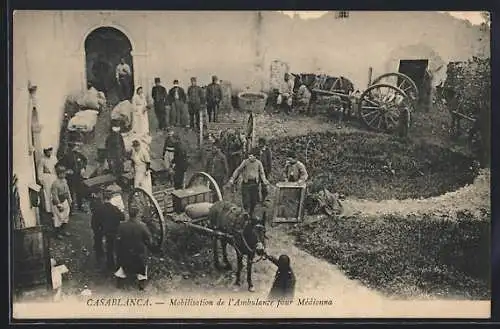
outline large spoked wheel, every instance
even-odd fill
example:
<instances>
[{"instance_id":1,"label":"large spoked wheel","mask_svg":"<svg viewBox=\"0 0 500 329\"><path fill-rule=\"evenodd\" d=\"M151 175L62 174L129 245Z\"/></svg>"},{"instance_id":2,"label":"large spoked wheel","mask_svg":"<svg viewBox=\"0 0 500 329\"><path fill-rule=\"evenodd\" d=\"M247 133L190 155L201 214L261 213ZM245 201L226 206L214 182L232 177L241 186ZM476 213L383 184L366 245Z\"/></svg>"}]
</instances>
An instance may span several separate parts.
<instances>
[{"instance_id":1,"label":"large spoked wheel","mask_svg":"<svg viewBox=\"0 0 500 329\"><path fill-rule=\"evenodd\" d=\"M400 121L404 120L409 127L409 114L412 108L412 104L408 96L400 89L391 85L385 84L377 84L369 87L360 97L358 107L358 114L362 122L370 129L380 132L395 132L400 125Z\"/></svg>"},{"instance_id":2,"label":"large spoked wheel","mask_svg":"<svg viewBox=\"0 0 500 329\"><path fill-rule=\"evenodd\" d=\"M397 72L387 73L382 75L378 77L373 81L371 85L382 84L389 84L394 86L400 89L409 96L413 104L416 105L418 101L419 97L419 91L415 83L411 78L404 74Z\"/></svg>"},{"instance_id":3,"label":"large spoked wheel","mask_svg":"<svg viewBox=\"0 0 500 329\"><path fill-rule=\"evenodd\" d=\"M190 179L187 185L187 188L198 186L207 186L212 192L212 203L223 200L222 194L220 189L217 183L213 177L208 174L204 172L196 172Z\"/></svg>"},{"instance_id":4,"label":"large spoked wheel","mask_svg":"<svg viewBox=\"0 0 500 329\"><path fill-rule=\"evenodd\" d=\"M139 211L138 218L146 224L152 236L152 252L160 252L162 248L165 236L165 220L160 207L158 203L153 196L143 189L141 188L134 188L130 193L128 202L129 208L135 205Z\"/></svg>"}]
</instances>

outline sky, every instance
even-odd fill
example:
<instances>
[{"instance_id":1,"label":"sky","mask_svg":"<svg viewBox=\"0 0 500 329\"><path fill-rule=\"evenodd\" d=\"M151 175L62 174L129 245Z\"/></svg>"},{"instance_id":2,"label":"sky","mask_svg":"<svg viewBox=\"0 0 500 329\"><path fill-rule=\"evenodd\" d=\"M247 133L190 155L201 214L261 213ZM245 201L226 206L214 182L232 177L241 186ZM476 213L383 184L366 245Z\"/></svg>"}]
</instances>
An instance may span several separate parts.
<instances>
[{"instance_id":1,"label":"sky","mask_svg":"<svg viewBox=\"0 0 500 329\"><path fill-rule=\"evenodd\" d=\"M457 18L461 19L465 19L471 22L472 24L477 25L481 24L483 22L483 18L481 16L481 12L477 11L448 11L449 14ZM307 19L311 19L320 17L328 11L299 11L298 14L301 18ZM281 12L290 16L293 16L295 12L293 11L283 11Z\"/></svg>"}]
</instances>

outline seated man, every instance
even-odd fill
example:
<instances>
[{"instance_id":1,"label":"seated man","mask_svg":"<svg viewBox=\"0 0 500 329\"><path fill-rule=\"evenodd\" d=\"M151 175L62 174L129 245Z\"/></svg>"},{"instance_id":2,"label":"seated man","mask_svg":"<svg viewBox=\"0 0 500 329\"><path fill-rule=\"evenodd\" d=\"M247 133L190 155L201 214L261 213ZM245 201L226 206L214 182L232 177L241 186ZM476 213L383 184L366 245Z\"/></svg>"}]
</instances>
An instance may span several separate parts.
<instances>
[{"instance_id":1,"label":"seated man","mask_svg":"<svg viewBox=\"0 0 500 329\"><path fill-rule=\"evenodd\" d=\"M278 97L277 98L277 105L280 109L283 106L286 114L289 114L292 108L292 102L294 82L291 78L289 73L285 73L284 78L284 82L281 86Z\"/></svg>"},{"instance_id":2,"label":"seated man","mask_svg":"<svg viewBox=\"0 0 500 329\"><path fill-rule=\"evenodd\" d=\"M306 112L308 109L310 101L312 95L308 88L306 86L301 80L300 82L300 86L297 93L297 103L299 112Z\"/></svg>"}]
</instances>

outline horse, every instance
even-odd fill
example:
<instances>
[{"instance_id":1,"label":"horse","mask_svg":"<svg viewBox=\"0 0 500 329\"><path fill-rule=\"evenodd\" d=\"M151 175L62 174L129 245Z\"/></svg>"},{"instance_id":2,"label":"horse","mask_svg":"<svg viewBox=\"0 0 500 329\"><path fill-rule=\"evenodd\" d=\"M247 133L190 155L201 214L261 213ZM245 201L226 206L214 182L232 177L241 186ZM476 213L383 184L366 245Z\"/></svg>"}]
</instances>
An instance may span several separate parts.
<instances>
[{"instance_id":1,"label":"horse","mask_svg":"<svg viewBox=\"0 0 500 329\"><path fill-rule=\"evenodd\" d=\"M221 268L219 260L218 249L218 241L221 242L224 263L226 271L233 269L227 257L227 244L233 246L237 254L237 268L235 285L240 286L240 281L243 264L243 257L247 256L247 276L248 290L251 292L255 291L252 280L252 266L255 255L263 256L265 251L265 235L266 231L265 226L265 219L254 218L250 218L249 214L240 207L228 201L217 201L211 207L208 214L209 226L212 229L224 234L214 235L213 242L213 246L214 264L217 269Z\"/></svg>"}]
</instances>

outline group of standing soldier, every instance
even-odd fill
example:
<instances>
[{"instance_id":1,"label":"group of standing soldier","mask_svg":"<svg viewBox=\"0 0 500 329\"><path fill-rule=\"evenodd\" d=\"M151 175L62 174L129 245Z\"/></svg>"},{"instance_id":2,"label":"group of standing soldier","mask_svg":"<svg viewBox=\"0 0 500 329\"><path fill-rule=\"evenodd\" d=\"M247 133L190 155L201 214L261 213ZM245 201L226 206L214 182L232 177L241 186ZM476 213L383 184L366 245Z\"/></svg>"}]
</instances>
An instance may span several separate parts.
<instances>
[{"instance_id":1,"label":"group of standing soldier","mask_svg":"<svg viewBox=\"0 0 500 329\"><path fill-rule=\"evenodd\" d=\"M170 126L190 128L194 130L198 129L200 122L200 111L206 107L209 121L216 121L218 111L222 97L222 90L218 82L218 78L213 75L211 84L203 88L198 85L196 77L191 77L191 83L186 92L179 84L178 80L173 80L173 87L167 92L166 88L162 86L160 78L155 78L155 85L152 89L151 94L155 112L159 124L158 129L165 130Z\"/></svg>"}]
</instances>

